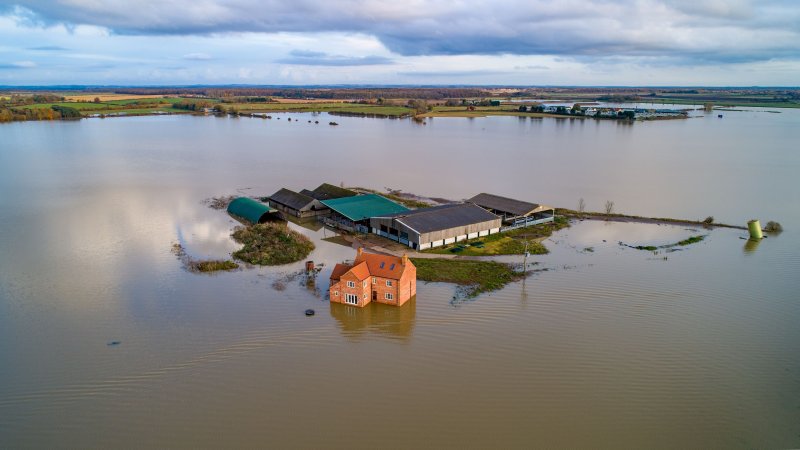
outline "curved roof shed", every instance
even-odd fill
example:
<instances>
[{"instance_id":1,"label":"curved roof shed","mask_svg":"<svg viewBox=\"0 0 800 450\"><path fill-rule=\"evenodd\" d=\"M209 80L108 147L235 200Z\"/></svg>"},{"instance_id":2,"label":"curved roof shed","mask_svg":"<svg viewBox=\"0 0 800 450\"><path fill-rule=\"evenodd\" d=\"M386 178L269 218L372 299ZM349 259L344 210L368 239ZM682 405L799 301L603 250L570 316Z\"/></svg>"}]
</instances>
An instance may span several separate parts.
<instances>
[{"instance_id":1,"label":"curved roof shed","mask_svg":"<svg viewBox=\"0 0 800 450\"><path fill-rule=\"evenodd\" d=\"M242 218L252 223L262 223L266 221L269 214L276 212L276 211L265 204L250 198L244 197L239 197L230 202L227 208L227 212L232 215Z\"/></svg>"}]
</instances>

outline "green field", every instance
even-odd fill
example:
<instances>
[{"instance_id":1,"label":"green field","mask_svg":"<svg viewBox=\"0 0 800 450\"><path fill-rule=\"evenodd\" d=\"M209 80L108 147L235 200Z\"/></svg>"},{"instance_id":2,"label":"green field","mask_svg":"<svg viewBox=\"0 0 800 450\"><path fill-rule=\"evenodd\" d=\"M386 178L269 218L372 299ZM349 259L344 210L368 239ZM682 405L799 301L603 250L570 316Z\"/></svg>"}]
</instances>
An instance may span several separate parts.
<instances>
[{"instance_id":1,"label":"green field","mask_svg":"<svg viewBox=\"0 0 800 450\"><path fill-rule=\"evenodd\" d=\"M482 293L501 289L509 283L520 279L525 275L517 272L509 265L493 261L482 261L447 259L413 258L411 259L417 270L417 279L423 281L452 283L464 286L464 295L468 298L474 297Z\"/></svg>"}]
</instances>

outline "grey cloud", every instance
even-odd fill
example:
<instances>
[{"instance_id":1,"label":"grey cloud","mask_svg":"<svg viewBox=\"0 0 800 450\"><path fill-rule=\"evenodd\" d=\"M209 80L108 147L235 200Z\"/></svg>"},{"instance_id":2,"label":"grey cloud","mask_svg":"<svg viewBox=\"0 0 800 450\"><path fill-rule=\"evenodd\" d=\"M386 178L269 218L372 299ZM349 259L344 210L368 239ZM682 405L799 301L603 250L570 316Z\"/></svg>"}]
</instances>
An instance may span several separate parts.
<instances>
[{"instance_id":1,"label":"grey cloud","mask_svg":"<svg viewBox=\"0 0 800 450\"><path fill-rule=\"evenodd\" d=\"M196 53L191 53L183 55L182 58L186 60L191 60L200 61L211 60L212 56L206 53L198 52Z\"/></svg>"},{"instance_id":2,"label":"grey cloud","mask_svg":"<svg viewBox=\"0 0 800 450\"><path fill-rule=\"evenodd\" d=\"M329 55L323 52L298 50L293 50L287 58L278 59L276 62L284 64L295 65L322 66L354 66L385 65L392 64L395 62L389 58L378 56L350 57L338 55Z\"/></svg>"},{"instance_id":3,"label":"grey cloud","mask_svg":"<svg viewBox=\"0 0 800 450\"><path fill-rule=\"evenodd\" d=\"M28 0L23 7L10 0L0 0L0 5L28 24L44 23L88 24L106 27L120 34L144 34L171 35L255 32L333 32L362 33L376 36L389 50L405 56L432 55L495 54L589 56L661 56L688 57L697 62L750 61L800 57L800 26L800 10L794 0L559 0L508 0L492 2L478 1L419 0L410 5L403 2L390 3L373 0L297 0L290 2L275 0L170 0L140 0L133 15L127 2L79 0L64 2L56 0ZM357 65L358 61L332 58L312 52L290 54L283 62L290 64L323 65ZM364 59L361 64L384 64L376 59Z\"/></svg>"},{"instance_id":4,"label":"grey cloud","mask_svg":"<svg viewBox=\"0 0 800 450\"><path fill-rule=\"evenodd\" d=\"M509 73L504 71L482 70L456 70L454 71L425 71L403 72L398 72L398 75L413 77L424 77L428 78L439 77L468 77L483 76L506 75Z\"/></svg>"},{"instance_id":5,"label":"grey cloud","mask_svg":"<svg viewBox=\"0 0 800 450\"><path fill-rule=\"evenodd\" d=\"M62 51L66 51L70 50L64 47L52 45L42 45L44 46L29 47L28 50L37 51L51 51L58 52Z\"/></svg>"}]
</instances>

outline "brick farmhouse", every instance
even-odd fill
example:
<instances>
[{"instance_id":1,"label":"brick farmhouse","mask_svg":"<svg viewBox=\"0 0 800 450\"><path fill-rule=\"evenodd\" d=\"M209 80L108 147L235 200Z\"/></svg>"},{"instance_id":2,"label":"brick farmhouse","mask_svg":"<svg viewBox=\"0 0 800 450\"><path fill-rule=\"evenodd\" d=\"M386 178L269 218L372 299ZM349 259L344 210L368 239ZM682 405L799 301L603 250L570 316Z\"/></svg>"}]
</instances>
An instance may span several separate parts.
<instances>
[{"instance_id":1,"label":"brick farmhouse","mask_svg":"<svg viewBox=\"0 0 800 450\"><path fill-rule=\"evenodd\" d=\"M399 257L366 253L359 247L354 264L337 264L331 273L329 295L331 302L348 304L361 307L365 306L372 301L387 304L401 306L416 294L416 268L406 255Z\"/></svg>"}]
</instances>

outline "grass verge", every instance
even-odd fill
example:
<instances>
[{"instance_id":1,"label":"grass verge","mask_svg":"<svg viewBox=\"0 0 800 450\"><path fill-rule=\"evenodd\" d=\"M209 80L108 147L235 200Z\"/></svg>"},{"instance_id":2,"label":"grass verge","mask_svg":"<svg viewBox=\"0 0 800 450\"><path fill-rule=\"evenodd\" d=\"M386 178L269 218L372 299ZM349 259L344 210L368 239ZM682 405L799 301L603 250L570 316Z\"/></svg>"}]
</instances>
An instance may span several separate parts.
<instances>
[{"instance_id":1,"label":"grass verge","mask_svg":"<svg viewBox=\"0 0 800 450\"><path fill-rule=\"evenodd\" d=\"M304 235L292 230L285 223L265 223L246 227L237 227L232 234L233 239L238 243L243 244L243 248L233 253L234 258L256 265L276 265L287 264L299 261L307 257L315 247L312 241Z\"/></svg>"},{"instance_id":2,"label":"grass verge","mask_svg":"<svg viewBox=\"0 0 800 450\"><path fill-rule=\"evenodd\" d=\"M411 259L417 270L417 279L423 281L453 283L465 287L464 295L469 299L483 293L501 289L509 283L523 278L524 274L515 271L510 265L492 261L483 261L448 259L418 258Z\"/></svg>"}]
</instances>

